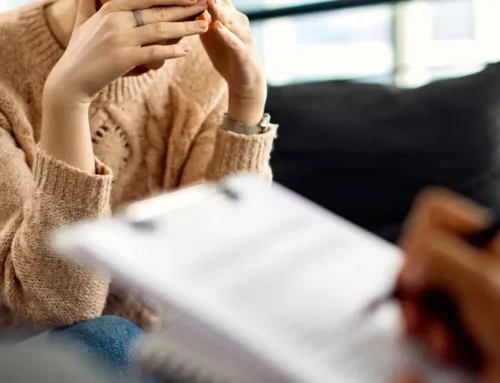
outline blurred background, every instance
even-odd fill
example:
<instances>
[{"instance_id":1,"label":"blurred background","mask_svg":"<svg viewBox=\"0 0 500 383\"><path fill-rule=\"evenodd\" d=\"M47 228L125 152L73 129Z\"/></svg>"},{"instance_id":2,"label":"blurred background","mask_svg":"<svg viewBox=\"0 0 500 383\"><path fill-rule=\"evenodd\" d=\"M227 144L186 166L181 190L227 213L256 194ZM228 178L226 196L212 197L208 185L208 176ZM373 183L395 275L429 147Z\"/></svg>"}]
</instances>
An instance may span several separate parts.
<instances>
[{"instance_id":1,"label":"blurred background","mask_svg":"<svg viewBox=\"0 0 500 383\"><path fill-rule=\"evenodd\" d=\"M428 0L395 2L375 0L341 0L328 2L335 10L265 20L253 23L270 82L277 85L299 82L333 79L347 79L368 82L391 83L401 86L418 86L436 79L465 74L482 69L486 62L497 61L500 57L500 0ZM318 2L314 0L235 0L236 4L250 15L257 10L277 9Z\"/></svg>"},{"instance_id":2,"label":"blurred background","mask_svg":"<svg viewBox=\"0 0 500 383\"><path fill-rule=\"evenodd\" d=\"M414 198L425 186L438 185L451 189L495 211L500 211L500 52L500 0L232 0L237 7L249 16L270 86L266 109L280 125L280 132L271 157L274 180L332 211L390 241L397 241ZM0 12L13 9L34 0L0 0Z\"/></svg>"},{"instance_id":3,"label":"blurred background","mask_svg":"<svg viewBox=\"0 0 500 383\"><path fill-rule=\"evenodd\" d=\"M293 7L321 2L321 0L233 0L237 7L251 16L256 15L259 20L252 23L260 50L263 56L269 82L273 85L283 85L292 83L334 79L341 79L407 86L419 86L433 80L470 73L482 69L485 63L500 60L500 0L419 0L398 2L378 0L331 0L322 2L338 9L312 12L290 16L266 18L266 10L286 10ZM0 12L15 8L32 0L0 0Z\"/></svg>"}]
</instances>

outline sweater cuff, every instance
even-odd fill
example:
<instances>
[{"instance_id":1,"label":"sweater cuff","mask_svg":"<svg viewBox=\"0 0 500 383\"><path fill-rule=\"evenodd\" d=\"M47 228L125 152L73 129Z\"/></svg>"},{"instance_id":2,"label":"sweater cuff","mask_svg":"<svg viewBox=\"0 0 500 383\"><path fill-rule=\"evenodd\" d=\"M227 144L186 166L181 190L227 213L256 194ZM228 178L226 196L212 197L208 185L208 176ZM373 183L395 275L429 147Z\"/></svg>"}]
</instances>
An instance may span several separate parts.
<instances>
[{"instance_id":1,"label":"sweater cuff","mask_svg":"<svg viewBox=\"0 0 500 383\"><path fill-rule=\"evenodd\" d=\"M47 194L63 200L70 200L79 204L94 206L100 210L104 209L109 205L112 183L112 171L96 158L95 160L96 170L96 175L90 174L73 167L53 157L41 150L37 150L34 171L34 176L36 188L43 194Z\"/></svg>"},{"instance_id":2,"label":"sweater cuff","mask_svg":"<svg viewBox=\"0 0 500 383\"><path fill-rule=\"evenodd\" d=\"M265 173L269 173L269 167L270 155L277 130L277 125L269 125L268 130L264 134L248 135L239 134L221 129L217 132L217 138L211 166L211 178L222 178L226 176L238 173Z\"/></svg>"}]
</instances>

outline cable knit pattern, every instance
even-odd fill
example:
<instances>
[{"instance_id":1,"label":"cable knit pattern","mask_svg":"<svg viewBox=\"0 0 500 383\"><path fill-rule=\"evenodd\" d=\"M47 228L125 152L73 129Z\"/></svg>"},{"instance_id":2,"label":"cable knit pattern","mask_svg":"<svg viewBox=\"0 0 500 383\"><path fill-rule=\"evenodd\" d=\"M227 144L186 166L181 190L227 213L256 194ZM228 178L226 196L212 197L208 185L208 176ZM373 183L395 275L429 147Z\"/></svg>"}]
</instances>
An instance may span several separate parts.
<instances>
[{"instance_id":1,"label":"cable knit pattern","mask_svg":"<svg viewBox=\"0 0 500 383\"><path fill-rule=\"evenodd\" d=\"M92 219L108 216L116 206L146 197L151 194L207 179L216 179L236 172L254 172L270 179L269 157L276 131L274 126L264 135L243 136L220 130L223 114L227 108L227 90L224 82L214 69L197 37L190 38L193 50L186 58L168 61L162 69L135 77L124 77L110 84L93 102L89 115L96 165L96 175L89 175L51 157L36 147L40 137L43 85L50 71L64 52L47 26L43 11L44 3L36 3L17 11L0 16L0 174L0 326L7 327L34 325L47 326L69 325L98 316L103 313L123 316L148 329L161 317L151 302L147 303L137 294L115 285L106 276L89 269L73 258L52 252L46 242L47 235L54 229L79 220ZM72 129L62 125L59 129Z\"/></svg>"}]
</instances>

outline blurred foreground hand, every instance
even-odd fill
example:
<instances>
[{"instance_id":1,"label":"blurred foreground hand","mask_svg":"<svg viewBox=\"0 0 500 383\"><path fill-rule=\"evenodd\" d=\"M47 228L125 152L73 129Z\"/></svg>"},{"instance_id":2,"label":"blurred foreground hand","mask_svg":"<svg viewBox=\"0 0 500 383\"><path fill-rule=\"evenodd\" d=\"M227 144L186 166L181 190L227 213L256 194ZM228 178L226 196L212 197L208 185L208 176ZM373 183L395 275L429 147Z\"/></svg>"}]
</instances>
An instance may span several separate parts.
<instances>
[{"instance_id":1,"label":"blurred foreground hand","mask_svg":"<svg viewBox=\"0 0 500 383\"><path fill-rule=\"evenodd\" d=\"M486 249L475 248L466 241L466 236L486 228L493 218L493 214L472 202L445 190L434 189L423 193L416 203L408 221L406 229L400 244L405 254L405 260L399 279L400 287L410 297L400 302L407 335L423 341L432 357L464 367L469 366L470 350L461 349L445 324L430 316L419 304L418 298L424 291L437 290L444 292L454 301L462 328L475 344L481 361L480 374L484 383L500 383L500 238L496 238ZM409 375L397 381L399 383L420 383L419 379Z\"/></svg>"}]
</instances>

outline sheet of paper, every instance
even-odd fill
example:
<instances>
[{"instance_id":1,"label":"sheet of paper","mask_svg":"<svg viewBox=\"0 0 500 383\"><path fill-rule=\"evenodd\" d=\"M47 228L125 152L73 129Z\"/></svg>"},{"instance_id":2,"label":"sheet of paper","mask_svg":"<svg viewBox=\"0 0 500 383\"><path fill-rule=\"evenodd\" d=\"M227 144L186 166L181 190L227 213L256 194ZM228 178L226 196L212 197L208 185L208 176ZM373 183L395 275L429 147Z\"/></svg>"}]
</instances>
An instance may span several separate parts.
<instances>
[{"instance_id":1,"label":"sheet of paper","mask_svg":"<svg viewBox=\"0 0 500 383\"><path fill-rule=\"evenodd\" d=\"M103 222L81 228L81 232L67 232L63 242L79 241L79 252L99 258L98 262L113 270L123 278L155 294L169 304L190 313L216 329L230 341L245 345L254 355L278 367L295 382L360 382L389 383L396 369L416 364L432 372L432 382L461 382L451 371L439 373L405 348L399 338L399 322L395 308L388 305L369 318L360 318L360 310L373 299L390 290L400 264L400 255L397 248L279 187L270 188L253 178L235 178L230 185L240 196L240 201L221 206L218 215L212 210L200 211L191 221L160 232L134 231L122 222Z\"/></svg>"}]
</instances>

